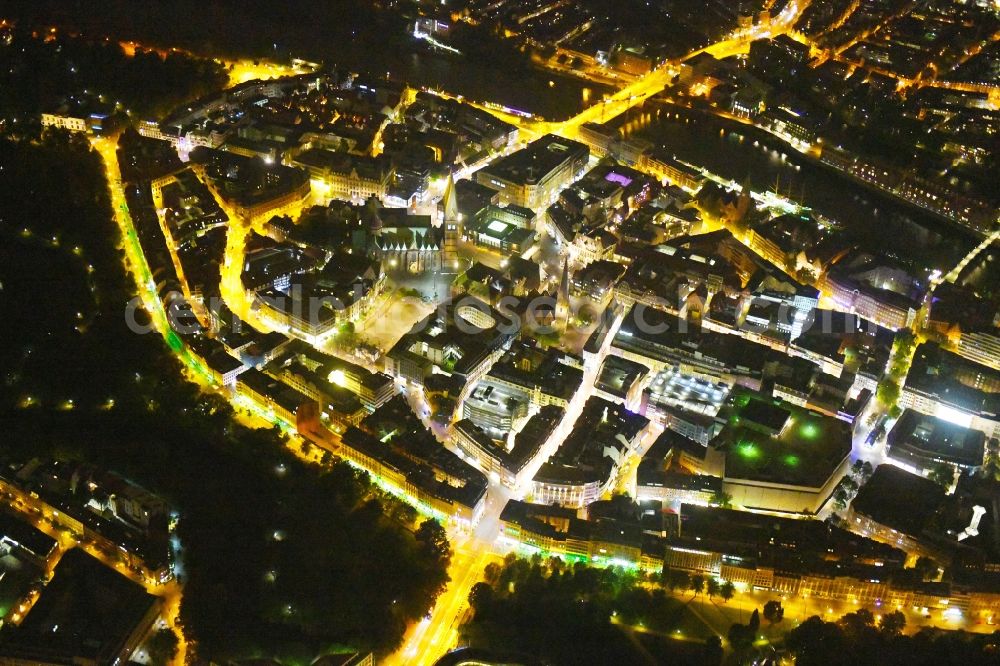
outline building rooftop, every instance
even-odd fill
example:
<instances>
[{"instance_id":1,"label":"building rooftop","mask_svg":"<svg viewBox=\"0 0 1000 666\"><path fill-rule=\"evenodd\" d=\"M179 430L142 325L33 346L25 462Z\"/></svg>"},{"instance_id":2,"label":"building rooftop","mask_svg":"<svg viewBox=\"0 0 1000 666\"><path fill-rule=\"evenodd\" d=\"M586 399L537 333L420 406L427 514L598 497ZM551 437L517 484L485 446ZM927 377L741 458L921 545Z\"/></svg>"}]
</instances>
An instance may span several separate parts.
<instances>
[{"instance_id":1,"label":"building rooftop","mask_svg":"<svg viewBox=\"0 0 1000 666\"><path fill-rule=\"evenodd\" d=\"M750 427L758 426L766 433L779 433L783 431L790 418L790 412L778 404L764 400L750 400L744 407L739 410L739 422Z\"/></svg>"},{"instance_id":2,"label":"building rooftop","mask_svg":"<svg viewBox=\"0 0 1000 666\"><path fill-rule=\"evenodd\" d=\"M347 177L354 175L360 179L372 181L383 181L392 169L387 160L319 149L304 150L292 160L293 164L307 168L315 172L328 172L332 175Z\"/></svg>"},{"instance_id":3,"label":"building rooftop","mask_svg":"<svg viewBox=\"0 0 1000 666\"><path fill-rule=\"evenodd\" d=\"M9 544L16 549L20 549L43 562L57 545L57 541L29 523L6 512L0 511L0 544ZM0 613L0 619L4 615Z\"/></svg>"},{"instance_id":4,"label":"building rooftop","mask_svg":"<svg viewBox=\"0 0 1000 666\"><path fill-rule=\"evenodd\" d=\"M629 411L623 406L593 395L587 401L572 430L559 448L540 469L535 478L538 482L548 482L581 484L593 481L606 482L617 463L608 455L618 455L627 449L626 441L631 442L650 424L647 418Z\"/></svg>"},{"instance_id":5,"label":"building rooftop","mask_svg":"<svg viewBox=\"0 0 1000 666\"><path fill-rule=\"evenodd\" d=\"M158 599L116 571L105 566L77 547L66 553L59 562L52 580L43 589L41 596L18 627L5 632L0 639L0 655L47 663L89 663L108 664L117 662L131 635L139 625L154 620L150 615L160 603Z\"/></svg>"},{"instance_id":6,"label":"building rooftop","mask_svg":"<svg viewBox=\"0 0 1000 666\"><path fill-rule=\"evenodd\" d=\"M613 342L614 348L670 363L689 364L702 370L707 374L736 374L760 377L768 363L782 362L786 356L766 346L739 337L702 328L699 324L666 312L636 305L626 315Z\"/></svg>"},{"instance_id":7,"label":"building rooftop","mask_svg":"<svg viewBox=\"0 0 1000 666\"><path fill-rule=\"evenodd\" d=\"M514 343L511 348L492 368L488 377L511 383L530 391L537 387L545 394L569 401L576 393L583 381L583 371L572 362L580 360L552 348L545 350L522 341Z\"/></svg>"},{"instance_id":8,"label":"building rooftop","mask_svg":"<svg viewBox=\"0 0 1000 666\"><path fill-rule=\"evenodd\" d=\"M441 445L412 412L404 396L398 394L364 420L360 429L351 427L342 435L344 443L396 470L405 477L406 481L430 495L474 508L486 494L487 480L483 474Z\"/></svg>"},{"instance_id":9,"label":"building rooftop","mask_svg":"<svg viewBox=\"0 0 1000 666\"><path fill-rule=\"evenodd\" d=\"M141 558L149 570L163 569L169 566L171 557L167 531L167 504L160 498L124 478L91 465L55 460L35 460L9 475L7 469L0 472L6 481L40 497L46 503L83 524L85 528L105 538L120 548ZM129 498L142 508L145 515L140 519L136 516L114 511L110 515L99 507L109 505L111 495ZM11 466L11 472L19 466Z\"/></svg>"},{"instance_id":10,"label":"building rooftop","mask_svg":"<svg viewBox=\"0 0 1000 666\"><path fill-rule=\"evenodd\" d=\"M1000 372L966 359L931 342L924 342L917 347L905 383L906 388L916 390L935 397L946 405L994 418L1000 414Z\"/></svg>"},{"instance_id":11,"label":"building rooftop","mask_svg":"<svg viewBox=\"0 0 1000 666\"><path fill-rule=\"evenodd\" d=\"M637 485L641 487L657 487L712 492L722 489L722 479L714 476L693 474L670 471L668 466L674 454L683 449L703 456L708 448L671 430L664 430L642 457L637 469Z\"/></svg>"},{"instance_id":12,"label":"building rooftop","mask_svg":"<svg viewBox=\"0 0 1000 666\"><path fill-rule=\"evenodd\" d=\"M520 412L526 412L530 396L527 391L509 386L502 383L492 382L487 377L486 380L479 382L468 395L465 400L466 409L474 408L478 411L509 418L516 416Z\"/></svg>"},{"instance_id":13,"label":"building rooftop","mask_svg":"<svg viewBox=\"0 0 1000 666\"><path fill-rule=\"evenodd\" d=\"M454 427L475 441L486 452L497 459L504 468L515 474L519 473L538 452L555 430L561 421L564 414L563 408L553 405L546 405L528 419L521 431L515 434L512 447L508 450L498 443L484 430L478 426L470 419L463 419L455 423Z\"/></svg>"},{"instance_id":14,"label":"building rooftop","mask_svg":"<svg viewBox=\"0 0 1000 666\"><path fill-rule=\"evenodd\" d=\"M889 359L895 333L855 314L823 309L814 309L807 316L802 326L802 333L791 343L796 347L835 361L844 362L848 354L855 358L859 364L870 358L872 365L880 375Z\"/></svg>"},{"instance_id":15,"label":"building rooftop","mask_svg":"<svg viewBox=\"0 0 1000 666\"><path fill-rule=\"evenodd\" d=\"M599 260L590 263L573 275L573 284L576 289L584 290L593 295L602 295L613 287L626 271L626 267L619 263L607 260Z\"/></svg>"},{"instance_id":16,"label":"building rooftop","mask_svg":"<svg viewBox=\"0 0 1000 666\"><path fill-rule=\"evenodd\" d=\"M271 400L282 408L293 414L304 404L315 402L308 396L280 381L276 380L260 371L253 368L251 368L239 375L238 383L257 394Z\"/></svg>"},{"instance_id":17,"label":"building rooftop","mask_svg":"<svg viewBox=\"0 0 1000 666\"><path fill-rule=\"evenodd\" d=\"M677 536L669 539L670 546L692 548L728 554L733 562L748 565L769 566L786 571L843 573L859 567L870 567L871 577L881 576L902 568L907 555L900 550L817 520L801 520L751 512L683 504L680 513L680 526Z\"/></svg>"},{"instance_id":18,"label":"building rooftop","mask_svg":"<svg viewBox=\"0 0 1000 666\"><path fill-rule=\"evenodd\" d=\"M41 563L22 552L15 550L0 549L0 611L0 619L5 619L15 607L28 597L30 591L41 588L41 583L47 575ZM0 639L4 636L0 632Z\"/></svg>"},{"instance_id":19,"label":"building rooftop","mask_svg":"<svg viewBox=\"0 0 1000 666\"><path fill-rule=\"evenodd\" d=\"M242 206L252 206L272 200L303 188L308 195L309 178L305 171L277 164L267 164L259 158L249 158L233 153L199 146L190 152L191 162L204 166L206 175L214 184L223 198Z\"/></svg>"},{"instance_id":20,"label":"building rooftop","mask_svg":"<svg viewBox=\"0 0 1000 666\"><path fill-rule=\"evenodd\" d=\"M601 367L595 386L609 394L624 399L631 388L635 383L646 376L650 371L648 366L614 355L607 355Z\"/></svg>"},{"instance_id":21,"label":"building rooftop","mask_svg":"<svg viewBox=\"0 0 1000 666\"><path fill-rule=\"evenodd\" d=\"M244 366L242 361L232 356L222 347L217 347L215 351L207 356L204 360L211 370L223 376Z\"/></svg>"},{"instance_id":22,"label":"building rooftop","mask_svg":"<svg viewBox=\"0 0 1000 666\"><path fill-rule=\"evenodd\" d=\"M562 421L565 413L564 409L555 405L544 405L540 410L530 417L528 421L514 437L513 446L509 453L512 471L518 471L534 457Z\"/></svg>"},{"instance_id":23,"label":"building rooftop","mask_svg":"<svg viewBox=\"0 0 1000 666\"><path fill-rule=\"evenodd\" d=\"M479 178L490 177L521 184L533 185L543 180L552 172L560 167L568 160L577 157L585 157L590 153L586 145L575 141L548 134L530 144L525 148L501 159L483 168L479 173Z\"/></svg>"},{"instance_id":24,"label":"building rooftop","mask_svg":"<svg viewBox=\"0 0 1000 666\"><path fill-rule=\"evenodd\" d=\"M462 179L455 182L455 192L458 211L467 219L471 219L477 214L491 204L499 200L498 191L494 189L470 179Z\"/></svg>"},{"instance_id":25,"label":"building rooftop","mask_svg":"<svg viewBox=\"0 0 1000 666\"><path fill-rule=\"evenodd\" d=\"M918 538L945 501L945 492L938 484L926 478L911 473L892 465L883 464L877 467L869 481L861 488L850 506L853 511L901 533Z\"/></svg>"},{"instance_id":26,"label":"building rooftop","mask_svg":"<svg viewBox=\"0 0 1000 666\"><path fill-rule=\"evenodd\" d=\"M726 453L725 476L729 479L742 479L819 488L850 453L852 445L850 425L835 418L821 415L790 403L744 391L735 391L719 415L727 420L727 424L712 445L722 449ZM753 422L747 425L746 420L772 414L776 416L784 415L783 426L780 430L763 429ZM748 410L752 417L744 416Z\"/></svg>"},{"instance_id":27,"label":"building rooftop","mask_svg":"<svg viewBox=\"0 0 1000 666\"><path fill-rule=\"evenodd\" d=\"M926 415L907 408L888 434L887 440L890 456L901 456L905 458L942 461L966 467L977 467L983 464L986 436L982 431L964 427L933 416Z\"/></svg>"},{"instance_id":28,"label":"building rooftop","mask_svg":"<svg viewBox=\"0 0 1000 666\"><path fill-rule=\"evenodd\" d=\"M577 517L577 510L553 505L534 504L517 500L509 500L501 513L500 520L505 523L518 526L521 533L555 541L573 542L578 547L583 544L599 546L594 550L604 553L603 547L622 547L633 552L635 559L648 548L650 552L663 552L663 543L661 539L644 534L639 519L624 519L601 517L585 520ZM592 559L602 557L595 554Z\"/></svg>"},{"instance_id":29,"label":"building rooftop","mask_svg":"<svg viewBox=\"0 0 1000 666\"><path fill-rule=\"evenodd\" d=\"M469 304L467 299L462 299L461 306L451 303L439 308L414 325L408 333L404 334L387 353L388 357L417 365L427 374L432 366L437 365L447 372L467 376L475 369L494 351L508 345L514 333L497 326L505 320L500 313L483 303Z\"/></svg>"}]
</instances>

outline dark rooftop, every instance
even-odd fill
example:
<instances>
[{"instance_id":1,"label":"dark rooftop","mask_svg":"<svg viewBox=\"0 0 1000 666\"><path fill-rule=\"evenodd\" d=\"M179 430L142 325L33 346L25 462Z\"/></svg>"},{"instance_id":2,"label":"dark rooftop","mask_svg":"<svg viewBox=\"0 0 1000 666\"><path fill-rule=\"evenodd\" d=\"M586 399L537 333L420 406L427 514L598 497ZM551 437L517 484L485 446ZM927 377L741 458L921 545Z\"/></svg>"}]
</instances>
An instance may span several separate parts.
<instances>
[{"instance_id":1,"label":"dark rooftop","mask_svg":"<svg viewBox=\"0 0 1000 666\"><path fill-rule=\"evenodd\" d=\"M785 426L790 416L790 411L771 402L764 400L751 400L746 406L739 410L739 417L742 422L761 426L767 431L774 433L780 432Z\"/></svg>"},{"instance_id":2,"label":"dark rooftop","mask_svg":"<svg viewBox=\"0 0 1000 666\"><path fill-rule=\"evenodd\" d=\"M92 663L109 664L115 661L132 633L159 601L142 588L114 570L106 567L80 549L72 549L61 558L53 578L43 590L41 596L18 627L3 634L0 640L0 655L20 658L27 661L77 663L80 658Z\"/></svg>"},{"instance_id":3,"label":"dark rooftop","mask_svg":"<svg viewBox=\"0 0 1000 666\"><path fill-rule=\"evenodd\" d=\"M1000 413L1000 372L961 357L954 353L943 349L935 343L925 342L918 345L905 381L906 387L924 392L937 397L940 401L969 411L994 417Z\"/></svg>"},{"instance_id":4,"label":"dark rooftop","mask_svg":"<svg viewBox=\"0 0 1000 666\"><path fill-rule=\"evenodd\" d=\"M617 397L624 398L634 383L650 372L648 367L640 363L629 360L619 356L608 354L602 364L596 383L597 388Z\"/></svg>"},{"instance_id":5,"label":"dark rooftop","mask_svg":"<svg viewBox=\"0 0 1000 666\"><path fill-rule=\"evenodd\" d=\"M907 409L893 427L888 436L887 441L891 453L912 457L940 460L959 465L975 467L983 464L986 435L981 431L968 428L931 416Z\"/></svg>"},{"instance_id":6,"label":"dark rooftop","mask_svg":"<svg viewBox=\"0 0 1000 666\"><path fill-rule=\"evenodd\" d=\"M578 156L584 157L590 153L588 147L581 143L549 134L530 144L525 148L487 166L480 171L479 180L491 176L505 180L525 184L536 184L568 160Z\"/></svg>"},{"instance_id":7,"label":"dark rooftop","mask_svg":"<svg viewBox=\"0 0 1000 666\"><path fill-rule=\"evenodd\" d=\"M850 427L844 421L819 414L793 404L737 389L719 415L729 421L712 446L724 447L726 454L725 477L814 487L820 487L849 454L852 446ZM754 401L776 406L787 413L788 423L780 433L762 432L760 428L743 423L743 414Z\"/></svg>"},{"instance_id":8,"label":"dark rooftop","mask_svg":"<svg viewBox=\"0 0 1000 666\"><path fill-rule=\"evenodd\" d=\"M779 568L788 571L810 571L817 572L871 565L872 576L888 574L890 568L901 568L905 560L905 553L892 547L833 526L823 521L794 519L728 509L683 504L681 508L681 523L678 537L670 539L672 545L693 547L727 554L735 561Z\"/></svg>"},{"instance_id":9,"label":"dark rooftop","mask_svg":"<svg viewBox=\"0 0 1000 666\"><path fill-rule=\"evenodd\" d=\"M44 560L57 545L56 540L30 524L8 513L0 511L0 542L12 542L35 557Z\"/></svg>"},{"instance_id":10,"label":"dark rooftop","mask_svg":"<svg viewBox=\"0 0 1000 666\"><path fill-rule=\"evenodd\" d=\"M914 537L919 536L945 501L945 492L939 485L928 479L908 472L892 465L883 464L878 467L868 482L860 489L851 506L852 510L890 528Z\"/></svg>"}]
</instances>

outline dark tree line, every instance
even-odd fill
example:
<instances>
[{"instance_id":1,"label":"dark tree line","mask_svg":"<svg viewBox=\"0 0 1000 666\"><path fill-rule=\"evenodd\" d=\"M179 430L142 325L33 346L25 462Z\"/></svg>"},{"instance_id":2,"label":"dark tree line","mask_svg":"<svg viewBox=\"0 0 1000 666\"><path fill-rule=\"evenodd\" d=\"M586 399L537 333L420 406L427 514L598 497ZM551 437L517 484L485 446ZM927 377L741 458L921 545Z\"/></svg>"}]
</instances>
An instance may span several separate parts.
<instances>
[{"instance_id":1,"label":"dark tree line","mask_svg":"<svg viewBox=\"0 0 1000 666\"><path fill-rule=\"evenodd\" d=\"M1000 663L1000 632L989 635L968 633L960 631L940 631L924 629L913 635L904 635L905 617L898 611L887 612L878 620L869 610L863 609L846 615L834 622L827 622L816 616L810 618L789 632L786 639L786 647L796 656L796 663L802 666L844 666L860 664L904 665L908 666L952 664L969 666Z\"/></svg>"},{"instance_id":2,"label":"dark tree line","mask_svg":"<svg viewBox=\"0 0 1000 666\"><path fill-rule=\"evenodd\" d=\"M665 590L651 585L645 576L614 567L596 568L582 564L568 564L557 558L545 560L538 556L528 560L510 555L502 565L488 564L483 581L472 588L469 599L475 618L462 628L463 636L474 647L524 652L555 664L587 664L640 663L641 659L619 626L653 631L652 637L673 631L681 621L685 604L665 594ZM717 645L701 645L666 640L658 649L670 655L670 663L718 664L722 652Z\"/></svg>"},{"instance_id":3,"label":"dark tree line","mask_svg":"<svg viewBox=\"0 0 1000 666\"><path fill-rule=\"evenodd\" d=\"M0 457L11 461L50 456L90 462L123 474L168 499L179 512L185 586L180 619L201 661L261 654L306 659L336 645L387 651L399 643L407 622L424 616L447 580L448 544L441 528L432 522L412 532L413 514L372 485L367 476L342 463L323 468L303 465L284 448L281 432L242 427L221 395L205 393L185 380L179 363L156 334L136 335L125 326L124 307L134 287L124 270L117 226L113 222L100 160L84 139L49 132L40 142L0 140L0 392Z\"/></svg>"},{"instance_id":4,"label":"dark tree line","mask_svg":"<svg viewBox=\"0 0 1000 666\"><path fill-rule=\"evenodd\" d=\"M162 115L177 105L223 87L228 79L225 69L213 60L198 58L179 52L170 52L166 55L139 49L130 57L116 41L93 40L56 34L46 40L46 33L34 34L30 30L18 28L11 31L11 41L0 40L0 96L0 118L23 117L54 110L61 104L84 100L107 104L121 112L130 111L139 118Z\"/></svg>"}]
</instances>

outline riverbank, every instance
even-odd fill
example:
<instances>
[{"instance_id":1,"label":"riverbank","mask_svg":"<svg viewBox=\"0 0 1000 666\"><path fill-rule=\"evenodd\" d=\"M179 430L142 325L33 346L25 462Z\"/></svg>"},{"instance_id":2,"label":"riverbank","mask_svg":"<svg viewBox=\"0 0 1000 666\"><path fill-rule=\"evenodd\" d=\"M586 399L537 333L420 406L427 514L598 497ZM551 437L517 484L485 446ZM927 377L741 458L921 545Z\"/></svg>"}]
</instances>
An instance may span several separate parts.
<instances>
[{"instance_id":1,"label":"riverbank","mask_svg":"<svg viewBox=\"0 0 1000 666\"><path fill-rule=\"evenodd\" d=\"M773 134L748 122L721 117L709 109L696 109L658 98L652 105L632 110L612 122L625 136L643 138L668 149L678 158L740 183L748 182L756 191L773 191L836 221L852 241L866 246L886 248L886 252L917 268L952 265L978 242L972 232L884 192L860 185L854 179L823 163L814 155L801 153Z\"/></svg>"}]
</instances>

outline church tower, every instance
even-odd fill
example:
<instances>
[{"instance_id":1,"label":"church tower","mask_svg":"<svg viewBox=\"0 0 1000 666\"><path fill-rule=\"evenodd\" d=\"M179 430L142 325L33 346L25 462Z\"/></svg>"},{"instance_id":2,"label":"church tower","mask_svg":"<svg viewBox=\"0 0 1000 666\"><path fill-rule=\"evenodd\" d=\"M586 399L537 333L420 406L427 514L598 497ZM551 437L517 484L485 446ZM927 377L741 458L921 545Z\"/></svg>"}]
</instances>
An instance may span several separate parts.
<instances>
[{"instance_id":1,"label":"church tower","mask_svg":"<svg viewBox=\"0 0 1000 666\"><path fill-rule=\"evenodd\" d=\"M570 309L569 296L569 280L568 257L564 258L564 264L557 295L556 307L555 312L556 326L564 331L568 323Z\"/></svg>"},{"instance_id":2,"label":"church tower","mask_svg":"<svg viewBox=\"0 0 1000 666\"><path fill-rule=\"evenodd\" d=\"M461 215L458 210L457 199L453 176L449 173L442 201L443 205L444 246L445 256L453 259L457 254L458 244L462 234L462 226Z\"/></svg>"}]
</instances>

